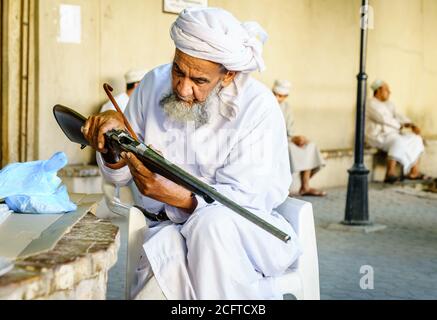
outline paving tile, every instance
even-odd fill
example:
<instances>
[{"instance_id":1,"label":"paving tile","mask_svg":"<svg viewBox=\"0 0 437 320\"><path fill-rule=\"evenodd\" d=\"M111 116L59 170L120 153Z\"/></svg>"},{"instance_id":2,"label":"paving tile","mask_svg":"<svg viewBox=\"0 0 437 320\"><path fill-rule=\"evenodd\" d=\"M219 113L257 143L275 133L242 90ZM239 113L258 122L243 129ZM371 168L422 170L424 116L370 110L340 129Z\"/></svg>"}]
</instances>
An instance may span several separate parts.
<instances>
[{"instance_id":1,"label":"paving tile","mask_svg":"<svg viewBox=\"0 0 437 320\"><path fill-rule=\"evenodd\" d=\"M326 230L327 225L341 221L344 217L346 188L336 188L330 189L326 198L302 198L313 204L316 227L316 233L319 256L321 299L393 299L397 300L412 299L437 299L437 197L424 197L422 191L415 194L414 190L403 191L398 188L386 188L379 185L370 185L369 194L369 214L371 221L388 226L385 230L366 234ZM121 231L121 244L118 263L110 270L107 297L109 299L124 299L124 282L126 251L126 239L127 223L120 219L114 223L119 226ZM371 265L374 271L374 290L362 290L359 286L362 275L359 268L364 265Z\"/></svg>"}]
</instances>

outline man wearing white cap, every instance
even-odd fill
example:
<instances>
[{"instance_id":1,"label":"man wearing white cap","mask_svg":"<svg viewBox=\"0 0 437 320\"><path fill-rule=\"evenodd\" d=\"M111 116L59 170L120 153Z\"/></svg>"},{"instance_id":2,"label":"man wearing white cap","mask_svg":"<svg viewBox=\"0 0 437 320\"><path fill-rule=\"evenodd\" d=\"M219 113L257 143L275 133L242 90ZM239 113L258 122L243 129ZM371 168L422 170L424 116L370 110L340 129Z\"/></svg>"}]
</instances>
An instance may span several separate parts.
<instances>
[{"instance_id":1,"label":"man wearing white cap","mask_svg":"<svg viewBox=\"0 0 437 320\"><path fill-rule=\"evenodd\" d=\"M164 157L207 183L221 193L290 235L292 239L286 244L219 203L209 204L186 189L148 170L130 153L121 155L124 159L115 165L107 164L102 133L112 128L125 128L119 115L111 111L90 118L83 129L84 135L98 151L97 160L103 175L110 182L123 185L133 180L136 186L136 204L150 212L166 214L169 220L152 224L145 236L144 250L138 269L137 287L131 293L133 297L145 283L156 281L167 299L270 299L283 298L276 280L297 258L301 251L291 225L274 210L286 199L291 181L285 125L276 101L271 91L249 75L252 71L265 69L261 51L267 35L257 23L241 23L228 12L218 8L184 9L171 28L171 35L176 47L173 63L155 68L145 76L129 102L125 115L141 141L152 145L163 153Z\"/></svg>"},{"instance_id":2,"label":"man wearing white cap","mask_svg":"<svg viewBox=\"0 0 437 320\"><path fill-rule=\"evenodd\" d=\"M366 141L369 145L387 152L388 156L387 170L386 175L385 182L394 183L400 179L396 175L396 163L399 162L403 167L403 174L405 179L426 179L427 177L420 173L418 164L420 156L424 150L423 138L420 135L420 130L410 119L396 111L395 105L389 99L391 93L388 84L381 80L376 80L370 85L373 92L373 97L369 99L367 104L366 119L366 129L365 133ZM402 132L402 128L410 128L413 133L406 133Z\"/></svg>"},{"instance_id":3,"label":"man wearing white cap","mask_svg":"<svg viewBox=\"0 0 437 320\"><path fill-rule=\"evenodd\" d=\"M126 108L130 97L146 73L144 70L135 69L127 72L124 77L126 84L126 91L120 94L115 96L114 98L120 108L123 112ZM100 112L104 112L110 110L116 110L111 101L109 101L103 105Z\"/></svg>"},{"instance_id":4,"label":"man wearing white cap","mask_svg":"<svg viewBox=\"0 0 437 320\"><path fill-rule=\"evenodd\" d=\"M287 98L290 92L291 86L290 82L286 80L276 80L272 90L278 101L280 107L285 119L288 139L291 173L300 173L301 183L299 194L303 196L325 196L327 192L310 187L310 179L326 164L318 148L315 143L309 141L306 137L295 134L293 127L294 123L294 119L291 107L286 101Z\"/></svg>"}]
</instances>

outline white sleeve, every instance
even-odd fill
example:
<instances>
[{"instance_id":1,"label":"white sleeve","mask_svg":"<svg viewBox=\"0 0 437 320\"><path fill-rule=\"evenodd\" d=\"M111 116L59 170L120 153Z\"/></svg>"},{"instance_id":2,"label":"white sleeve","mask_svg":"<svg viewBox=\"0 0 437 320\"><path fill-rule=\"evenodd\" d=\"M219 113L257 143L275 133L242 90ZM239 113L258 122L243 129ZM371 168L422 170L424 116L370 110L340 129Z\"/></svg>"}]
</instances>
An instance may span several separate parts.
<instances>
[{"instance_id":1,"label":"white sleeve","mask_svg":"<svg viewBox=\"0 0 437 320\"><path fill-rule=\"evenodd\" d=\"M371 99L368 104L366 114L367 112L367 117L371 120L380 124L395 128L396 129L400 129L401 125L394 117L390 117L390 118L385 116L379 111L378 107L374 105L374 104Z\"/></svg>"},{"instance_id":2,"label":"white sleeve","mask_svg":"<svg viewBox=\"0 0 437 320\"><path fill-rule=\"evenodd\" d=\"M284 117L285 117L286 127L288 137L290 137L294 136L294 128L293 130L294 122L294 118L291 108L290 110L290 106L287 102Z\"/></svg>"},{"instance_id":3,"label":"white sleeve","mask_svg":"<svg viewBox=\"0 0 437 320\"><path fill-rule=\"evenodd\" d=\"M143 95L143 91L147 93L147 89L143 88L148 84L144 81L148 79L144 79L140 84L134 91L129 100L125 110L124 114L126 118L130 124L133 130L138 137L141 142L144 142L145 122L145 115L147 114L146 105L145 99Z\"/></svg>"},{"instance_id":4,"label":"white sleeve","mask_svg":"<svg viewBox=\"0 0 437 320\"><path fill-rule=\"evenodd\" d=\"M396 109L394 105L391 106L393 106L393 110L394 116L401 124L407 124L412 123L411 119L410 119L406 116L401 113L399 113Z\"/></svg>"},{"instance_id":5,"label":"white sleeve","mask_svg":"<svg viewBox=\"0 0 437 320\"><path fill-rule=\"evenodd\" d=\"M285 126L278 112L270 112L262 116L261 120L247 135L243 137L231 151L225 165L216 172L216 184L212 186L218 191L245 208L257 212L269 213L287 198L292 180L288 152L288 144Z\"/></svg>"},{"instance_id":6,"label":"white sleeve","mask_svg":"<svg viewBox=\"0 0 437 320\"><path fill-rule=\"evenodd\" d=\"M102 113L109 110L114 110L116 109L112 106L111 102L108 102L104 104L101 108L100 113Z\"/></svg>"},{"instance_id":7,"label":"white sleeve","mask_svg":"<svg viewBox=\"0 0 437 320\"><path fill-rule=\"evenodd\" d=\"M104 179L108 182L118 186L124 186L128 184L132 178L132 176L129 170L128 166L126 166L120 169L116 170L110 168L105 165L101 155L99 152L96 152L96 160L101 172Z\"/></svg>"},{"instance_id":8,"label":"white sleeve","mask_svg":"<svg viewBox=\"0 0 437 320\"><path fill-rule=\"evenodd\" d=\"M189 217L191 215L182 210L176 207L167 204L166 203L164 207L168 217L172 222L177 223L182 223L186 221ZM198 210L208 205L203 198L197 195L195 197L197 201L197 206L195 210Z\"/></svg>"}]
</instances>

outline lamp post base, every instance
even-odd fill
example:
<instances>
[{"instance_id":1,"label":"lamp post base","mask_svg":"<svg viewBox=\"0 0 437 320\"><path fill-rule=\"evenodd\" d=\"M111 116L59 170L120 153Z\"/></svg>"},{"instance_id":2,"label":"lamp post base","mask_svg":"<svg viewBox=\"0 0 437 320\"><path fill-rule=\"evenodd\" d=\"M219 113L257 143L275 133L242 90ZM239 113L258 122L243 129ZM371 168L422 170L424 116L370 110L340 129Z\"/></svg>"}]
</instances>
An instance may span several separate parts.
<instances>
[{"instance_id":1,"label":"lamp post base","mask_svg":"<svg viewBox=\"0 0 437 320\"><path fill-rule=\"evenodd\" d=\"M368 178L369 170L363 165L354 165L349 171L348 169L349 175L346 206L345 213L345 220L341 223L345 225L364 226L373 224L369 221L368 204Z\"/></svg>"},{"instance_id":2,"label":"lamp post base","mask_svg":"<svg viewBox=\"0 0 437 320\"><path fill-rule=\"evenodd\" d=\"M367 234L375 232L381 231L387 228L385 225L370 223L367 225L360 225L346 224L342 222L338 223L332 223L327 226L326 229L332 231L336 231L354 233L362 233Z\"/></svg>"}]
</instances>

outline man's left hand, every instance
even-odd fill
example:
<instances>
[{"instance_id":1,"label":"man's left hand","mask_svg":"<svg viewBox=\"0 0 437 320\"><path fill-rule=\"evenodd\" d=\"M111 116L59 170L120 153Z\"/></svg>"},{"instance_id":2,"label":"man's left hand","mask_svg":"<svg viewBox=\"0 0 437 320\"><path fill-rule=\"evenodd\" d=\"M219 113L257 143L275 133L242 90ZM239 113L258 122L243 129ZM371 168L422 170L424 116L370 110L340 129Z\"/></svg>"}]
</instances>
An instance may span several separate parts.
<instances>
[{"instance_id":1,"label":"man's left hand","mask_svg":"<svg viewBox=\"0 0 437 320\"><path fill-rule=\"evenodd\" d=\"M134 154L122 152L121 156L126 162L129 168L135 183L139 190L143 195L167 204L181 209L188 213L192 213L197 206L197 200L191 196L191 192L183 187L157 174L152 172L143 165L143 164Z\"/></svg>"},{"instance_id":2,"label":"man's left hand","mask_svg":"<svg viewBox=\"0 0 437 320\"><path fill-rule=\"evenodd\" d=\"M301 147L301 148L308 144L309 141L303 136L293 136L291 139L291 141L299 147Z\"/></svg>"},{"instance_id":3,"label":"man's left hand","mask_svg":"<svg viewBox=\"0 0 437 320\"><path fill-rule=\"evenodd\" d=\"M411 127L412 131L417 135L420 135L421 133L421 132L420 128L413 124Z\"/></svg>"}]
</instances>

